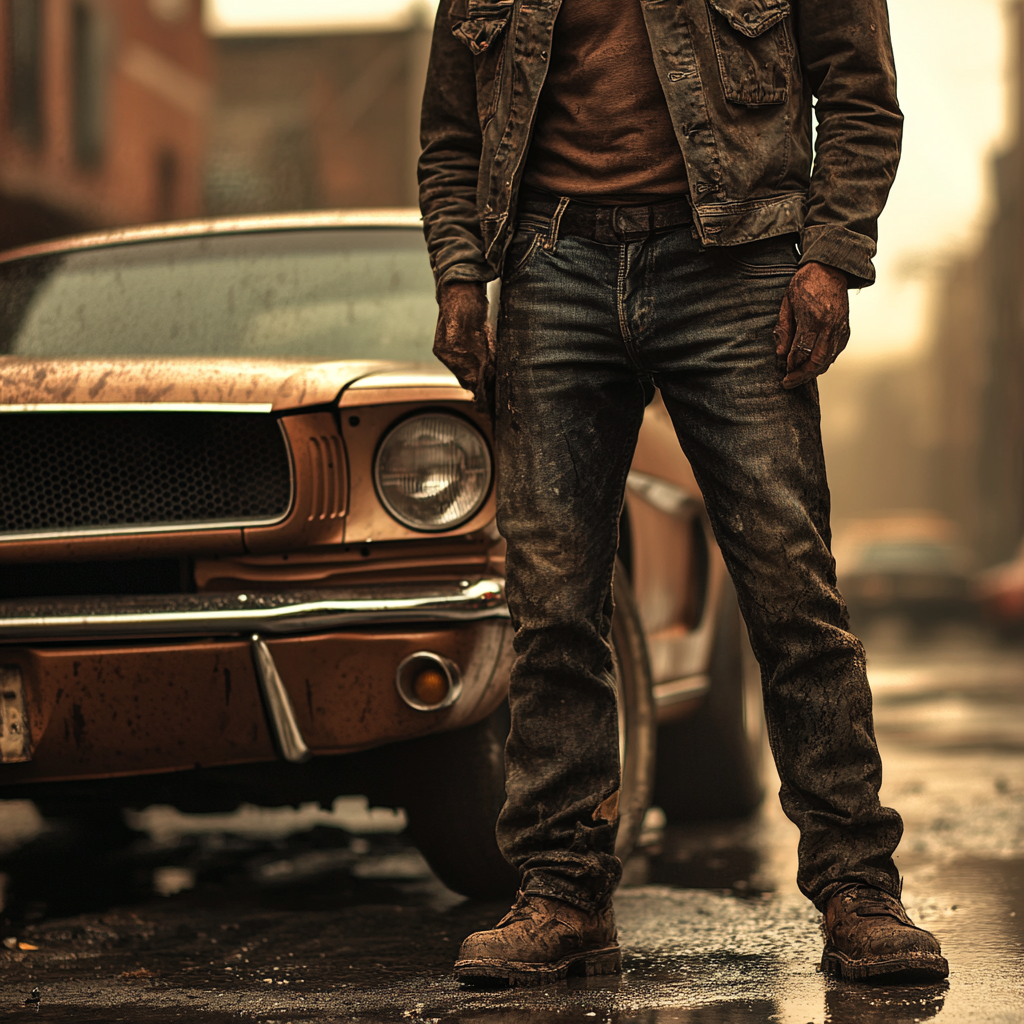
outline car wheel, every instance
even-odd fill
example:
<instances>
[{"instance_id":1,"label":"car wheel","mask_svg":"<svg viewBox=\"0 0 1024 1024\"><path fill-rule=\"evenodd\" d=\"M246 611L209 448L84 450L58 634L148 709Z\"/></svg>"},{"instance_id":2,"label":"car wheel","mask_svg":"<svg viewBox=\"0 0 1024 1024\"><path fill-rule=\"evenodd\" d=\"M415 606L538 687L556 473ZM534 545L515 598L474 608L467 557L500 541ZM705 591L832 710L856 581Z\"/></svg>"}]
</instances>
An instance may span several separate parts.
<instances>
[{"instance_id":1,"label":"car wheel","mask_svg":"<svg viewBox=\"0 0 1024 1024\"><path fill-rule=\"evenodd\" d=\"M658 755L654 802L664 810L669 821L683 822L745 817L758 807L763 797L763 770L765 731L759 674L748 642L731 582L723 590L717 611L716 633L709 666L710 690L699 710L688 719L663 725L658 729Z\"/></svg>"},{"instance_id":2,"label":"car wheel","mask_svg":"<svg viewBox=\"0 0 1024 1024\"><path fill-rule=\"evenodd\" d=\"M408 833L438 876L451 890L481 900L511 898L516 891L518 876L501 855L495 839L495 824L504 799L504 745L509 726L507 703L485 720L462 730L429 737L407 744L403 761L408 782L400 796L408 816ZM616 852L624 860L635 845L651 795L654 770L655 723L650 673L641 625L625 569L618 565L615 586L616 609L611 629L619 697L619 726L622 785L620 796L620 823Z\"/></svg>"},{"instance_id":3,"label":"car wheel","mask_svg":"<svg viewBox=\"0 0 1024 1024\"><path fill-rule=\"evenodd\" d=\"M483 721L462 729L431 736L405 744L402 762L406 779L397 785L397 799L405 808L408 820L408 833L438 877L453 891L477 899L511 899L517 890L518 876L499 851L495 836L495 824L504 800L504 746L510 725L507 701Z\"/></svg>"}]
</instances>

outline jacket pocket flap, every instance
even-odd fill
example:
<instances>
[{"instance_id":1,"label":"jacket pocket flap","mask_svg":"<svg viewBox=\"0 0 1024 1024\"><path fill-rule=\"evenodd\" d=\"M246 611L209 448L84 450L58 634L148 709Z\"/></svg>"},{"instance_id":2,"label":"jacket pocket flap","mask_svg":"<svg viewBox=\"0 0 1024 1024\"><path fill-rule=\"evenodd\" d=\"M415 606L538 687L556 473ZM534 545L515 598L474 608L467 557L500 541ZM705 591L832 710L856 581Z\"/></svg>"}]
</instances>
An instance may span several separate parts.
<instances>
[{"instance_id":1,"label":"jacket pocket flap","mask_svg":"<svg viewBox=\"0 0 1024 1024\"><path fill-rule=\"evenodd\" d=\"M783 20L790 14L790 0L708 0L709 5L725 19L732 29L750 38L755 38Z\"/></svg>"},{"instance_id":2,"label":"jacket pocket flap","mask_svg":"<svg viewBox=\"0 0 1024 1024\"><path fill-rule=\"evenodd\" d=\"M465 43L475 55L480 55L488 49L503 31L512 13L513 0L468 0L465 17L454 24L452 30L453 35Z\"/></svg>"}]
</instances>

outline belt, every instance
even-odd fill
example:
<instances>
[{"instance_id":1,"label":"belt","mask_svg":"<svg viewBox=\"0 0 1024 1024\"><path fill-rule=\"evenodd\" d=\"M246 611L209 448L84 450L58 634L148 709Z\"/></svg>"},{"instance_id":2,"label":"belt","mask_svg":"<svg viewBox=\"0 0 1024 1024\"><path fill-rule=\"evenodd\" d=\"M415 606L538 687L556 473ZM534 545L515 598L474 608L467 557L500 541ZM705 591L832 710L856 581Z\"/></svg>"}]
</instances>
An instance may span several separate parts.
<instances>
[{"instance_id":1,"label":"belt","mask_svg":"<svg viewBox=\"0 0 1024 1024\"><path fill-rule=\"evenodd\" d=\"M556 229L558 235L575 236L606 244L617 244L644 239L654 233L693 224L692 210L688 198L680 198L649 205L599 205L570 200L562 212ZM531 188L521 190L517 214L521 219L525 216L540 216L549 221L557 214L562 201L555 195Z\"/></svg>"}]
</instances>

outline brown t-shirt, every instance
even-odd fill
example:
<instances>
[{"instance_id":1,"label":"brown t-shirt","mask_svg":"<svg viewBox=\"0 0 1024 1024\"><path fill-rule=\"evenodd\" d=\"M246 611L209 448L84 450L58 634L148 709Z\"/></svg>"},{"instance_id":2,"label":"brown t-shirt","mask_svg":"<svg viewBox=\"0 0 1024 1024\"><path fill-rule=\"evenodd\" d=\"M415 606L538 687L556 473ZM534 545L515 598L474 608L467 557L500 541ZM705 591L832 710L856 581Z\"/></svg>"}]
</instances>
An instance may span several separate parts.
<instances>
[{"instance_id":1,"label":"brown t-shirt","mask_svg":"<svg viewBox=\"0 0 1024 1024\"><path fill-rule=\"evenodd\" d=\"M525 168L524 184L561 195L597 203L642 203L683 195L688 191L685 166L653 60L650 42L638 0L564 0L556 22L548 75L539 102L535 131Z\"/></svg>"}]
</instances>

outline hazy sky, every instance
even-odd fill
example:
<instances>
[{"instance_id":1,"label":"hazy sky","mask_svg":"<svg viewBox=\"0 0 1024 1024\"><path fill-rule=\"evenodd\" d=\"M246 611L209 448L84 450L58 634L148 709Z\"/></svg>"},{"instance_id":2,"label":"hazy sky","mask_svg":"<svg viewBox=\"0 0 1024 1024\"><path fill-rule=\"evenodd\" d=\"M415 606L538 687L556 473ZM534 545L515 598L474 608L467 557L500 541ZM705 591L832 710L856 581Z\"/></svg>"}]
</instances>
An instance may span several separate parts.
<instances>
[{"instance_id":1,"label":"hazy sky","mask_svg":"<svg viewBox=\"0 0 1024 1024\"><path fill-rule=\"evenodd\" d=\"M880 224L879 283L852 297L854 337L846 358L875 357L905 352L920 344L925 329L927 301L934 279L934 265L976 240L987 213L988 157L1004 141L1008 127L1005 77L1007 38L1004 0L890 0L890 12L900 85L900 100L907 118L903 163L888 206ZM336 26L370 28L406 22L417 7L437 7L434 0L227 0L208 0L208 16L213 30L301 29Z\"/></svg>"}]
</instances>

